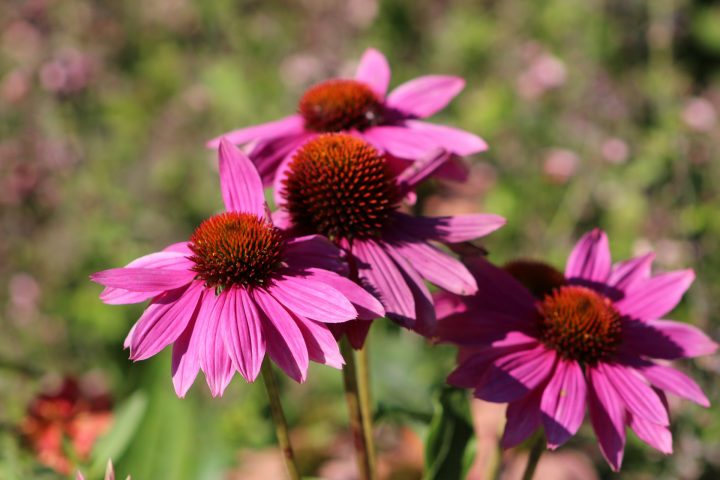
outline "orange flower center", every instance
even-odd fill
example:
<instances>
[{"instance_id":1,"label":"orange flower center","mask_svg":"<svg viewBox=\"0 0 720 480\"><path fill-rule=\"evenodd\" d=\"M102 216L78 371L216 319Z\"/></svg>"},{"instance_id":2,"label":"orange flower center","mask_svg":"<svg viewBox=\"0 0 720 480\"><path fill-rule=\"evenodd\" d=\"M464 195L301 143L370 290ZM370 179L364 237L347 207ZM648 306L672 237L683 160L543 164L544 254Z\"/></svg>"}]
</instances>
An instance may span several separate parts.
<instances>
[{"instance_id":1,"label":"orange flower center","mask_svg":"<svg viewBox=\"0 0 720 480\"><path fill-rule=\"evenodd\" d=\"M284 188L281 194L285 201L284 205L296 225L311 233L321 233L336 243L339 239L367 238L379 236L388 223L400 200L397 187L384 157L373 147L361 139L345 134L324 134L310 141L299 149L290 163L287 177L283 180Z\"/></svg>"},{"instance_id":2,"label":"orange flower center","mask_svg":"<svg viewBox=\"0 0 720 480\"><path fill-rule=\"evenodd\" d=\"M317 84L306 91L299 103L299 111L303 118L307 129L318 132L334 132L351 129L363 130L378 123L382 109L382 105L376 94L365 84L356 80L342 79L334 79Z\"/></svg>"},{"instance_id":3,"label":"orange flower center","mask_svg":"<svg viewBox=\"0 0 720 480\"><path fill-rule=\"evenodd\" d=\"M190 238L190 248L194 254L190 259L196 264L193 268L198 278L203 280L208 287L218 287L225 288L235 285L254 287L265 285L281 264L283 249L283 238L279 230L270 223L254 214L233 212L226 212L206 219L195 231Z\"/></svg>"}]
</instances>

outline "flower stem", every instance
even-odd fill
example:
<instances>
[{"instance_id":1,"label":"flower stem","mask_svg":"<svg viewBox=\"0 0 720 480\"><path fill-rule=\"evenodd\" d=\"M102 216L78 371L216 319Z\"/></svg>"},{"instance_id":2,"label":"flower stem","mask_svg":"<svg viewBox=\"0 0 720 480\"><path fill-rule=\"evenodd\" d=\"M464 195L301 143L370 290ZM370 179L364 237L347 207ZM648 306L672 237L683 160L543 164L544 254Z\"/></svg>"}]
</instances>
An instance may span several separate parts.
<instances>
[{"instance_id":1,"label":"flower stem","mask_svg":"<svg viewBox=\"0 0 720 480\"><path fill-rule=\"evenodd\" d=\"M545 449L545 440L543 435L538 435L536 439L531 448L529 455L527 464L523 475L522 480L532 480L533 477L540 458Z\"/></svg>"},{"instance_id":2,"label":"flower stem","mask_svg":"<svg viewBox=\"0 0 720 480\"><path fill-rule=\"evenodd\" d=\"M290 480L302 480L295 460L293 449L290 442L288 427L280 400L280 393L276 377L272 366L267 359L262 366L262 374L270 405L273 420L279 445L282 451Z\"/></svg>"},{"instance_id":3,"label":"flower stem","mask_svg":"<svg viewBox=\"0 0 720 480\"><path fill-rule=\"evenodd\" d=\"M370 444L367 438L371 436L371 432L367 432L365 427L367 424L361 403L362 403L358 382L358 370L355 361L355 354L346 336L343 336L340 343L341 352L346 363L343 368L343 376L346 399L350 416L350 420L356 452L357 460L361 480L372 480L376 479L370 458Z\"/></svg>"},{"instance_id":4,"label":"flower stem","mask_svg":"<svg viewBox=\"0 0 720 480\"><path fill-rule=\"evenodd\" d=\"M371 397L369 357L368 348L369 342L366 341L364 346L357 351L358 369L358 383L360 400L360 404L363 416L363 431L368 451L368 456L371 472L375 477L376 467L376 452L374 443L373 428L373 413Z\"/></svg>"}]
</instances>

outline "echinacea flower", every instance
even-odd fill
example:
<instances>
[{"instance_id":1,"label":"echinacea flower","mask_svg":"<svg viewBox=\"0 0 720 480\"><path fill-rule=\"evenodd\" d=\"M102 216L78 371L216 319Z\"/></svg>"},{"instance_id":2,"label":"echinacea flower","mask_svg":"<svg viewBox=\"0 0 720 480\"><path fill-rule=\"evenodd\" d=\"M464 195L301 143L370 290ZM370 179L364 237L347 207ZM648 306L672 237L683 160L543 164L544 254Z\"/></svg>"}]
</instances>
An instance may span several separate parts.
<instances>
[{"instance_id":1,"label":"echinacea flower","mask_svg":"<svg viewBox=\"0 0 720 480\"><path fill-rule=\"evenodd\" d=\"M431 242L449 243L466 242L486 235L505 224L503 217L489 214L473 214L432 218L405 214L399 211L401 200L446 160L448 153L439 151L417 161L398 175L392 175L385 156L364 140L344 133L321 135L303 145L279 170L275 189L276 201L283 209L275 216L279 224L297 234L323 234L346 252L352 275L381 300L389 317L404 326L426 333L432 330L435 320L432 298L424 282L426 280L444 289L462 295L469 295L477 292L477 284L468 270L455 258L434 246ZM351 343L357 348L363 343L369 324L356 325L359 331L349 334Z\"/></svg>"},{"instance_id":2,"label":"echinacea flower","mask_svg":"<svg viewBox=\"0 0 720 480\"><path fill-rule=\"evenodd\" d=\"M441 75L422 76L402 84L387 94L391 73L387 60L381 52L369 48L364 54L353 79L331 79L313 86L304 93L298 105L298 113L274 121L232 131L209 142L209 147L216 147L223 136L236 145L253 144L248 154L257 167L265 184L270 184L281 161L308 140L324 133L347 132L364 139L378 149L399 159L414 160L437 148L441 148L458 156L466 156L486 150L487 144L475 134L452 127L430 123L421 120L441 111L464 87L465 83L461 77ZM460 163L454 161L446 164L438 172L449 178L461 178L467 173ZM449 160L458 160L452 156L448 156Z\"/></svg>"},{"instance_id":3,"label":"echinacea flower","mask_svg":"<svg viewBox=\"0 0 720 480\"><path fill-rule=\"evenodd\" d=\"M43 393L36 397L29 406L27 415L20 425L20 429L37 456L38 462L61 473L70 473L72 466L71 457L84 461L88 459L97 439L111 427L113 420L111 409L111 400L108 395L88 392L74 379L67 376L56 390Z\"/></svg>"},{"instance_id":4,"label":"echinacea flower","mask_svg":"<svg viewBox=\"0 0 720 480\"><path fill-rule=\"evenodd\" d=\"M675 360L713 353L718 345L694 326L662 318L675 307L694 279L693 270L675 271L653 276L650 272L653 255L649 254L612 265L607 236L597 229L582 237L569 257L564 274L543 263L526 261L513 262L501 269L478 257L466 262L482 287L474 297L453 297L444 293L438 297L439 338L461 346L460 366L448 377L448 383L465 388L473 388L476 397L493 402L508 402L507 423L501 444L506 448L519 444L542 425L549 449L557 448L575 434L583 421L586 406L603 455L614 470L620 469L626 438L625 426L629 426L644 442L666 454L673 451L665 392L708 406L709 401L695 382L680 371L654 360Z\"/></svg>"},{"instance_id":5,"label":"echinacea flower","mask_svg":"<svg viewBox=\"0 0 720 480\"><path fill-rule=\"evenodd\" d=\"M333 271L342 267L337 248L320 236L308 236L287 240L268 217L261 180L251 162L229 142L223 141L219 148L221 190L227 211L209 218L198 226L189 241L172 245L160 252L141 257L124 267L95 273L90 278L106 287L100 297L108 304L138 303L151 298L151 302L126 339L132 361L145 360L173 343L172 368L173 382L178 395L183 397L201 369L205 373L212 395L221 395L237 370L249 383L256 379L266 354L294 380L305 381L309 359L340 369L344 361L328 325L357 318L374 318L385 313L378 301L351 281Z\"/></svg>"}]
</instances>

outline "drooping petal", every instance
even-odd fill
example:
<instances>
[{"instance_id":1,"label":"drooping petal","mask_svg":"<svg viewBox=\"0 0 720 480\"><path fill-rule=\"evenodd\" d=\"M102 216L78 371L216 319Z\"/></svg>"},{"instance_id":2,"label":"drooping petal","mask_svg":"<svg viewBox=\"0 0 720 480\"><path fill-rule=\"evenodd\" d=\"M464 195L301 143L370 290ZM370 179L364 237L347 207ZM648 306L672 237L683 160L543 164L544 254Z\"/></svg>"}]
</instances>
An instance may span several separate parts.
<instances>
[{"instance_id":1,"label":"drooping petal","mask_svg":"<svg viewBox=\"0 0 720 480\"><path fill-rule=\"evenodd\" d=\"M422 156L412 163L396 177L396 179L400 194L404 195L413 191L416 186L424 180L436 173L438 169L450 159L451 154L441 149L436 149L430 151Z\"/></svg>"},{"instance_id":2,"label":"drooping petal","mask_svg":"<svg viewBox=\"0 0 720 480\"><path fill-rule=\"evenodd\" d=\"M272 185L280 166L284 160L292 158L294 152L300 146L308 140L317 135L313 133L304 133L287 137L273 138L263 141L257 143L248 154L248 156L256 167L264 185L268 186Z\"/></svg>"},{"instance_id":3,"label":"drooping petal","mask_svg":"<svg viewBox=\"0 0 720 480\"><path fill-rule=\"evenodd\" d=\"M438 326L435 333L440 341L447 342L466 347L485 347L493 345L502 340L522 344L537 343L537 339L531 325L526 324L514 316L499 312L488 311L478 312L474 310L457 313L446 317L438 321Z\"/></svg>"},{"instance_id":4,"label":"drooping petal","mask_svg":"<svg viewBox=\"0 0 720 480\"><path fill-rule=\"evenodd\" d=\"M372 289L372 293L380 300L385 308L387 315L404 325L409 327L413 325L415 320L415 305L412 293L399 270L380 245L371 240L363 240L354 242L352 254L359 260L358 273L361 279L369 284Z\"/></svg>"},{"instance_id":5,"label":"drooping petal","mask_svg":"<svg viewBox=\"0 0 720 480\"><path fill-rule=\"evenodd\" d=\"M260 289L256 289L251 293L262 313L263 329L266 338L267 352L275 363L287 374L296 381L302 383L306 378L309 360L308 350L301 331L295 320L280 303L267 292Z\"/></svg>"},{"instance_id":6,"label":"drooping petal","mask_svg":"<svg viewBox=\"0 0 720 480\"><path fill-rule=\"evenodd\" d=\"M463 358L459 360L459 365L449 375L447 379L447 383L454 386L462 388L475 388L483 385L493 361L501 357L521 351L527 351L532 349L521 345L514 345L495 348L480 349L471 352L467 351L463 351Z\"/></svg>"},{"instance_id":7,"label":"drooping petal","mask_svg":"<svg viewBox=\"0 0 720 480\"><path fill-rule=\"evenodd\" d=\"M357 312L350 301L340 292L328 284L307 278L285 276L276 280L267 288L270 294L290 311L304 317L326 323L334 323L343 322L357 318Z\"/></svg>"},{"instance_id":8,"label":"drooping petal","mask_svg":"<svg viewBox=\"0 0 720 480\"><path fill-rule=\"evenodd\" d=\"M474 391L475 396L484 400L494 402L510 402L518 400L534 389L553 373L557 355L555 351L547 349L543 344L532 350L523 350L512 353L493 361L483 384Z\"/></svg>"},{"instance_id":9,"label":"drooping petal","mask_svg":"<svg viewBox=\"0 0 720 480\"><path fill-rule=\"evenodd\" d=\"M619 291L623 295L646 279L650 277L651 266L655 256L653 252L625 261L613 265L610 275L607 281L608 285Z\"/></svg>"},{"instance_id":10,"label":"drooping petal","mask_svg":"<svg viewBox=\"0 0 720 480\"><path fill-rule=\"evenodd\" d=\"M691 358L714 353L719 345L699 329L689 324L668 320L650 320L648 321L628 321L623 323L623 342L620 347L622 351L637 355L642 355L653 358L672 360L682 358Z\"/></svg>"},{"instance_id":11,"label":"drooping petal","mask_svg":"<svg viewBox=\"0 0 720 480\"><path fill-rule=\"evenodd\" d=\"M204 290L199 300L199 307L197 315L190 321L184 331L173 344L171 372L175 390L178 397L183 398L195 380L200 368L201 342L204 338L204 329L207 322L207 318L211 313L214 306L214 295L212 291Z\"/></svg>"},{"instance_id":12,"label":"drooping petal","mask_svg":"<svg viewBox=\"0 0 720 480\"><path fill-rule=\"evenodd\" d=\"M428 281L446 290L459 295L471 295L478 291L478 286L473 276L461 262L427 243L399 234L392 236L400 241L389 244L388 250L395 250L401 256L407 259L414 269Z\"/></svg>"},{"instance_id":13,"label":"drooping petal","mask_svg":"<svg viewBox=\"0 0 720 480\"><path fill-rule=\"evenodd\" d=\"M391 71L386 57L376 49L368 48L364 53L360 61L355 75L355 79L364 83L371 87L374 92L378 95L380 99L384 98L390 82Z\"/></svg>"},{"instance_id":14,"label":"drooping petal","mask_svg":"<svg viewBox=\"0 0 720 480\"><path fill-rule=\"evenodd\" d=\"M195 277L196 273L188 270L180 270L153 268L114 268L95 273L90 276L91 280L107 287L118 288L129 291L136 292L155 292L175 289L187 284Z\"/></svg>"},{"instance_id":15,"label":"drooping petal","mask_svg":"<svg viewBox=\"0 0 720 480\"><path fill-rule=\"evenodd\" d=\"M594 367L588 365L586 372L588 383L588 405L590 420L597 437L601 451L613 471L619 471L622 463L625 444L626 440L624 419L625 415L625 408L615 389L603 373Z\"/></svg>"},{"instance_id":16,"label":"drooping petal","mask_svg":"<svg viewBox=\"0 0 720 480\"><path fill-rule=\"evenodd\" d=\"M555 449L566 442L577 432L583 421L586 402L586 384L582 369L576 361L571 361L560 359L554 373L544 391L541 402L542 419L549 449Z\"/></svg>"},{"instance_id":17,"label":"drooping petal","mask_svg":"<svg viewBox=\"0 0 720 480\"><path fill-rule=\"evenodd\" d=\"M455 76L435 75L429 75L416 78L400 85L389 94L386 102L388 106L400 111L411 117L426 118L441 110L454 98L461 92L465 85L464 79Z\"/></svg>"},{"instance_id":18,"label":"drooping petal","mask_svg":"<svg viewBox=\"0 0 720 480\"><path fill-rule=\"evenodd\" d=\"M634 415L660 425L669 425L669 419L667 410L654 390L633 370L621 365L606 363L599 363L598 368L615 388L616 391L629 411Z\"/></svg>"},{"instance_id":19,"label":"drooping petal","mask_svg":"<svg viewBox=\"0 0 720 480\"><path fill-rule=\"evenodd\" d=\"M310 359L316 362L330 366L334 368L341 369L345 362L340 351L336 340L327 325L297 316L297 324L301 331L308 350L308 354Z\"/></svg>"},{"instance_id":20,"label":"drooping petal","mask_svg":"<svg viewBox=\"0 0 720 480\"><path fill-rule=\"evenodd\" d=\"M240 150L227 140L223 138L218 149L221 191L226 208L229 211L252 213L262 218L265 216L266 208L263 185L259 175L254 165Z\"/></svg>"},{"instance_id":21,"label":"drooping petal","mask_svg":"<svg viewBox=\"0 0 720 480\"><path fill-rule=\"evenodd\" d=\"M304 269L303 274L309 275L310 277L330 285L344 295L353 305L357 311L359 320L371 320L385 316L385 310L379 300L353 281L336 273L327 270L314 268Z\"/></svg>"},{"instance_id":22,"label":"drooping petal","mask_svg":"<svg viewBox=\"0 0 720 480\"><path fill-rule=\"evenodd\" d=\"M654 320L662 317L675 308L688 288L694 280L695 276L693 270L687 270L671 272L659 275L646 280L629 291L626 296L615 304L616 308L623 314L631 318L643 320Z\"/></svg>"},{"instance_id":23,"label":"drooping petal","mask_svg":"<svg viewBox=\"0 0 720 480\"><path fill-rule=\"evenodd\" d=\"M431 154L440 150L435 142L421 133L401 126L373 126L363 131L360 136L379 150L390 154L400 158L417 159ZM450 158L449 154L446 159Z\"/></svg>"},{"instance_id":24,"label":"drooping petal","mask_svg":"<svg viewBox=\"0 0 720 480\"><path fill-rule=\"evenodd\" d=\"M157 297L153 301L147 308L133 329L132 336L130 340L130 358L135 361L144 360L158 353L168 345L176 340L184 331L199 306L199 301L203 288L201 283L193 283L187 287L168 291Z\"/></svg>"},{"instance_id":25,"label":"drooping petal","mask_svg":"<svg viewBox=\"0 0 720 480\"><path fill-rule=\"evenodd\" d=\"M452 315L457 314L464 313L468 311L467 305L460 296L443 291L438 291L433 294L433 302L435 306L437 318L441 320Z\"/></svg>"},{"instance_id":26,"label":"drooping petal","mask_svg":"<svg viewBox=\"0 0 720 480\"><path fill-rule=\"evenodd\" d=\"M236 130L226 133L211 140L207 144L207 148L217 148L220 144L223 138L236 145L241 145L254 140L261 140L286 136L292 136L302 133L304 129L304 121L300 115L295 114L275 121L260 124Z\"/></svg>"},{"instance_id":27,"label":"drooping petal","mask_svg":"<svg viewBox=\"0 0 720 480\"><path fill-rule=\"evenodd\" d=\"M435 240L448 243L457 243L470 241L483 237L505 225L506 221L503 217L491 214L469 214L439 217L410 216L402 213L397 213L395 223L398 229L416 237Z\"/></svg>"},{"instance_id":28,"label":"drooping petal","mask_svg":"<svg viewBox=\"0 0 720 480\"><path fill-rule=\"evenodd\" d=\"M408 120L403 123L411 129L421 132L429 138L436 142L437 145L448 151L456 154L460 156L466 156L488 150L488 145L484 140L477 136L469 132L459 129L443 125L434 124L422 121L414 120Z\"/></svg>"},{"instance_id":29,"label":"drooping petal","mask_svg":"<svg viewBox=\"0 0 720 480\"><path fill-rule=\"evenodd\" d=\"M248 382L253 382L259 374L266 351L266 345L262 329L261 320L254 301L243 287L228 289L226 303L221 316L221 330L225 347L232 361L233 365Z\"/></svg>"},{"instance_id":30,"label":"drooping petal","mask_svg":"<svg viewBox=\"0 0 720 480\"><path fill-rule=\"evenodd\" d=\"M687 399L707 408L710 406L710 402L698 384L688 376L674 368L652 362L640 360L631 365L635 368L654 386L679 397Z\"/></svg>"},{"instance_id":31,"label":"drooping petal","mask_svg":"<svg viewBox=\"0 0 720 480\"><path fill-rule=\"evenodd\" d=\"M298 237L287 241L285 245L284 252L287 263L294 269L317 268L343 273L347 270L347 264L342 260L340 250L325 237L321 235L307 235L309 236Z\"/></svg>"},{"instance_id":32,"label":"drooping petal","mask_svg":"<svg viewBox=\"0 0 720 480\"><path fill-rule=\"evenodd\" d=\"M610 274L611 264L611 259L607 235L599 229L595 229L584 235L577 243L573 249L568 259L565 271L565 276L569 279L583 280L591 282L605 282Z\"/></svg>"},{"instance_id":33,"label":"drooping petal","mask_svg":"<svg viewBox=\"0 0 720 480\"><path fill-rule=\"evenodd\" d=\"M672 454L672 435L668 427L657 424L646 420L638 416L632 414L628 414L628 423L630 427L637 435L640 439L652 447L667 455Z\"/></svg>"},{"instance_id":34,"label":"drooping petal","mask_svg":"<svg viewBox=\"0 0 720 480\"><path fill-rule=\"evenodd\" d=\"M414 330L423 336L430 337L434 336L437 324L434 305L432 296L425 284L421 275L415 267L396 249L389 246L386 251L398 267L413 295L413 300L415 304L416 321L413 327Z\"/></svg>"},{"instance_id":35,"label":"drooping petal","mask_svg":"<svg viewBox=\"0 0 720 480\"><path fill-rule=\"evenodd\" d=\"M541 416L540 405L542 390L538 388L516 401L509 403L506 413L506 424L501 441L501 448L506 449L511 448L518 445L524 441L537 430L541 423Z\"/></svg>"},{"instance_id":36,"label":"drooping petal","mask_svg":"<svg viewBox=\"0 0 720 480\"><path fill-rule=\"evenodd\" d=\"M200 342L200 365L205 375L207 383L213 397L221 396L229 384L234 374L233 365L224 343L222 329L222 319L228 304L228 297L227 292L223 292L219 296L207 295L205 300L209 303L207 313L198 321L203 320Z\"/></svg>"}]
</instances>

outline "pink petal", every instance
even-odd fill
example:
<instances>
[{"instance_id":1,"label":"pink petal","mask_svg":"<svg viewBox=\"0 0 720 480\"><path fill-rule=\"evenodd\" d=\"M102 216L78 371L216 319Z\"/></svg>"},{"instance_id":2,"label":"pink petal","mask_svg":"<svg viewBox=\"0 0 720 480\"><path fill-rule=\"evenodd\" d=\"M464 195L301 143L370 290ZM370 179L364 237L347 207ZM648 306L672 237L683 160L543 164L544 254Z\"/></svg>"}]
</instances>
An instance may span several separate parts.
<instances>
[{"instance_id":1,"label":"pink petal","mask_svg":"<svg viewBox=\"0 0 720 480\"><path fill-rule=\"evenodd\" d=\"M452 315L467 312L468 308L462 297L443 291L438 291L433 294L433 300L435 307L438 320L441 320Z\"/></svg>"},{"instance_id":2,"label":"pink petal","mask_svg":"<svg viewBox=\"0 0 720 480\"><path fill-rule=\"evenodd\" d=\"M266 211L266 206L262 182L254 165L241 151L227 140L223 138L218 149L221 191L226 208L229 211L252 213L264 219Z\"/></svg>"},{"instance_id":3,"label":"pink petal","mask_svg":"<svg viewBox=\"0 0 720 480\"><path fill-rule=\"evenodd\" d=\"M568 259L565 271L565 276L570 279L577 279L601 283L606 281L610 273L611 265L611 260L607 235L602 231L598 229L594 229L582 237L575 246Z\"/></svg>"},{"instance_id":4,"label":"pink petal","mask_svg":"<svg viewBox=\"0 0 720 480\"><path fill-rule=\"evenodd\" d=\"M633 365L652 385L682 398L685 398L698 404L706 408L710 406L710 402L696 382L683 373L673 368L651 362L643 362Z\"/></svg>"},{"instance_id":5,"label":"pink petal","mask_svg":"<svg viewBox=\"0 0 720 480\"><path fill-rule=\"evenodd\" d=\"M214 295L212 291L204 290L200 298L198 314L188 324L184 331L173 344L171 373L175 390L178 397L183 398L194 382L200 369L200 343L204 336L203 331L206 317L210 314L214 305Z\"/></svg>"},{"instance_id":6,"label":"pink petal","mask_svg":"<svg viewBox=\"0 0 720 480\"><path fill-rule=\"evenodd\" d=\"M593 366L587 366L586 371L588 379L588 403L590 419L598 440L602 454L607 460L613 471L618 471L621 467L626 439L624 418L625 414L625 408L615 389L603 373Z\"/></svg>"},{"instance_id":7,"label":"pink petal","mask_svg":"<svg viewBox=\"0 0 720 480\"><path fill-rule=\"evenodd\" d=\"M371 87L374 92L378 95L380 99L384 98L388 88L391 74L388 62L384 55L376 49L368 48L364 53L357 68L355 79L364 83Z\"/></svg>"},{"instance_id":8,"label":"pink petal","mask_svg":"<svg viewBox=\"0 0 720 480\"><path fill-rule=\"evenodd\" d=\"M340 351L336 340L328 326L296 315L297 324L301 331L305 342L310 360L336 368L340 370L345 363Z\"/></svg>"},{"instance_id":9,"label":"pink petal","mask_svg":"<svg viewBox=\"0 0 720 480\"><path fill-rule=\"evenodd\" d=\"M227 292L226 303L221 316L221 332L225 347L234 366L247 381L254 382L260 371L266 350L265 339L263 335L260 316L253 300L245 289L240 287L232 287Z\"/></svg>"},{"instance_id":10,"label":"pink petal","mask_svg":"<svg viewBox=\"0 0 720 480\"><path fill-rule=\"evenodd\" d=\"M437 323L432 296L425 284L421 275L418 271L396 248L388 246L386 251L398 267L413 295L413 300L415 304L416 316L416 320L413 326L413 330L426 337L432 337L437 327Z\"/></svg>"},{"instance_id":11,"label":"pink petal","mask_svg":"<svg viewBox=\"0 0 720 480\"><path fill-rule=\"evenodd\" d=\"M333 272L326 270L313 268L309 268L302 272L313 278L322 282L330 285L344 295L353 305L357 311L359 320L371 320L385 316L385 311L380 301L354 282Z\"/></svg>"},{"instance_id":12,"label":"pink petal","mask_svg":"<svg viewBox=\"0 0 720 480\"><path fill-rule=\"evenodd\" d=\"M628 321L623 323L623 342L621 346L622 351L637 355L642 355L650 357L671 360L681 358L691 358L714 353L718 349L718 344L697 328L688 324L667 320L652 320L648 321Z\"/></svg>"},{"instance_id":13,"label":"pink petal","mask_svg":"<svg viewBox=\"0 0 720 480\"><path fill-rule=\"evenodd\" d=\"M256 167L265 187L272 185L277 173L280 173L279 167L285 159L291 159L296 149L309 139L315 136L315 134L304 133L297 135L286 137L273 138L262 141L253 147L248 156Z\"/></svg>"},{"instance_id":14,"label":"pink petal","mask_svg":"<svg viewBox=\"0 0 720 480\"><path fill-rule=\"evenodd\" d=\"M472 352L466 352L458 367L450 373L447 379L447 384L462 388L474 388L482 386L486 381L487 374L488 374L493 362L499 358L522 351L528 351L529 349L522 345L513 345L494 348L488 348L482 349Z\"/></svg>"},{"instance_id":15,"label":"pink petal","mask_svg":"<svg viewBox=\"0 0 720 480\"><path fill-rule=\"evenodd\" d=\"M362 132L361 137L373 145L379 150L401 158L415 159L425 157L434 154L440 150L436 143L421 133L402 126L373 126ZM451 157L448 155L445 162Z\"/></svg>"},{"instance_id":16,"label":"pink petal","mask_svg":"<svg viewBox=\"0 0 720 480\"><path fill-rule=\"evenodd\" d=\"M659 425L632 414L629 414L629 427L635 432L639 438L652 447L667 455L672 454L672 435L667 426Z\"/></svg>"},{"instance_id":17,"label":"pink petal","mask_svg":"<svg viewBox=\"0 0 720 480\"><path fill-rule=\"evenodd\" d=\"M182 270L139 268L114 268L95 273L90 276L91 280L107 287L118 288L129 291L138 292L153 292L169 290L177 288L187 284L192 281L196 274L188 270Z\"/></svg>"},{"instance_id":18,"label":"pink petal","mask_svg":"<svg viewBox=\"0 0 720 480\"><path fill-rule=\"evenodd\" d=\"M541 402L542 419L549 449L555 449L571 438L578 430L582 423L584 417L586 400L586 385L582 369L578 363L560 359L554 373L544 391Z\"/></svg>"},{"instance_id":19,"label":"pink petal","mask_svg":"<svg viewBox=\"0 0 720 480\"><path fill-rule=\"evenodd\" d=\"M459 295L471 295L477 292L478 286L473 276L461 262L449 255L424 242L410 238L397 235L400 241L388 246L388 251L395 250L401 256L407 259L414 269L428 281L446 290Z\"/></svg>"},{"instance_id":20,"label":"pink petal","mask_svg":"<svg viewBox=\"0 0 720 480\"><path fill-rule=\"evenodd\" d=\"M660 318L675 308L688 288L694 280L695 276L693 270L683 270L662 274L646 280L628 292L624 298L615 303L616 308L623 314L635 319L646 320L654 320Z\"/></svg>"},{"instance_id":21,"label":"pink petal","mask_svg":"<svg viewBox=\"0 0 720 480\"><path fill-rule=\"evenodd\" d=\"M465 85L465 81L461 77L438 75L429 75L416 78L400 85L389 94L386 102L388 106L398 110L410 116L422 118L428 117L441 110L455 97L461 92Z\"/></svg>"},{"instance_id":22,"label":"pink petal","mask_svg":"<svg viewBox=\"0 0 720 480\"><path fill-rule=\"evenodd\" d=\"M556 353L542 345L532 350L524 350L509 354L494 361L488 372L483 385L478 387L474 393L476 397L492 402L511 402L520 399L543 382L553 372L556 359Z\"/></svg>"},{"instance_id":23,"label":"pink petal","mask_svg":"<svg viewBox=\"0 0 720 480\"><path fill-rule=\"evenodd\" d=\"M501 442L501 446L504 450L518 445L527 439L541 425L541 418L540 405L542 390L536 389L520 399L516 401L509 403L506 413L506 423Z\"/></svg>"},{"instance_id":24,"label":"pink petal","mask_svg":"<svg viewBox=\"0 0 720 480\"><path fill-rule=\"evenodd\" d=\"M405 194L414 190L417 185L432 175L444 164L450 159L451 155L443 149L435 149L425 153L397 176L396 180L401 194Z\"/></svg>"},{"instance_id":25,"label":"pink petal","mask_svg":"<svg viewBox=\"0 0 720 480\"><path fill-rule=\"evenodd\" d=\"M605 363L599 363L597 369L605 375L615 388L615 390L623 401L629 411L634 415L655 423L662 425L669 425L669 419L667 410L654 390L633 370L621 365Z\"/></svg>"},{"instance_id":26,"label":"pink petal","mask_svg":"<svg viewBox=\"0 0 720 480\"><path fill-rule=\"evenodd\" d=\"M514 317L506 314L490 311L486 312L471 310L471 311L454 314L439 321L435 334L441 341L450 342L457 345L469 347L481 347L495 344L500 341L512 342L519 344L537 344L536 332L532 331L529 325L524 325Z\"/></svg>"},{"instance_id":27,"label":"pink petal","mask_svg":"<svg viewBox=\"0 0 720 480\"><path fill-rule=\"evenodd\" d=\"M295 269L313 268L313 267L342 273L347 269L347 265L341 258L341 251L325 237L320 235L307 235L309 236L297 237L286 242L284 252L286 261L289 267Z\"/></svg>"},{"instance_id":28,"label":"pink petal","mask_svg":"<svg viewBox=\"0 0 720 480\"><path fill-rule=\"evenodd\" d=\"M416 237L436 240L448 243L457 243L470 241L483 237L505 225L506 221L503 217L491 214L471 214L437 217L410 216L406 214L398 213L395 221L398 229Z\"/></svg>"},{"instance_id":29,"label":"pink petal","mask_svg":"<svg viewBox=\"0 0 720 480\"><path fill-rule=\"evenodd\" d=\"M466 156L488 150L488 145L484 140L477 136L469 132L455 128L443 125L438 125L426 122L415 120L408 120L403 123L408 127L420 132L435 142L439 146L448 151L456 154L460 156Z\"/></svg>"},{"instance_id":30,"label":"pink petal","mask_svg":"<svg viewBox=\"0 0 720 480\"><path fill-rule=\"evenodd\" d=\"M287 374L296 381L302 383L306 379L309 360L308 350L302 334L296 322L280 303L267 292L256 288L252 293L253 297L263 313L263 331L265 335L268 353L274 362Z\"/></svg>"},{"instance_id":31,"label":"pink petal","mask_svg":"<svg viewBox=\"0 0 720 480\"><path fill-rule=\"evenodd\" d=\"M310 279L291 276L284 276L274 282L268 289L270 294L290 311L300 316L326 323L335 323L347 321L357 318L357 312L348 299L340 292L328 284Z\"/></svg>"},{"instance_id":32,"label":"pink petal","mask_svg":"<svg viewBox=\"0 0 720 480\"><path fill-rule=\"evenodd\" d=\"M168 291L157 297L153 301L147 308L133 329L132 336L130 340L130 358L135 361L144 360L158 353L168 345L176 340L183 332L192 318L196 315L203 288L200 283L193 283L189 287Z\"/></svg>"},{"instance_id":33,"label":"pink petal","mask_svg":"<svg viewBox=\"0 0 720 480\"><path fill-rule=\"evenodd\" d=\"M652 263L655 256L652 252L647 254L625 261L613 265L612 270L608 279L607 283L623 294L650 277L650 272Z\"/></svg>"},{"instance_id":34,"label":"pink petal","mask_svg":"<svg viewBox=\"0 0 720 480\"><path fill-rule=\"evenodd\" d=\"M372 289L375 296L379 298L385 308L387 316L392 317L406 326L411 326L415 321L415 304L412 293L399 270L380 245L371 240L355 241L352 253L359 260L358 273L361 279L367 282Z\"/></svg>"},{"instance_id":35,"label":"pink petal","mask_svg":"<svg viewBox=\"0 0 720 480\"><path fill-rule=\"evenodd\" d=\"M232 362L224 344L222 329L221 325L223 316L228 305L228 299L227 290L218 296L207 295L205 301L208 305L204 307L204 316L198 320L202 322L201 331L202 336L199 340L200 365L205 374L207 383L213 397L221 396L229 384L234 374Z\"/></svg>"},{"instance_id":36,"label":"pink petal","mask_svg":"<svg viewBox=\"0 0 720 480\"><path fill-rule=\"evenodd\" d=\"M301 134L304 129L304 121L300 115L295 114L278 120L236 130L226 133L211 140L207 144L207 148L217 148L220 144L223 138L236 145L244 144L256 140L263 140L285 136L291 136Z\"/></svg>"},{"instance_id":37,"label":"pink petal","mask_svg":"<svg viewBox=\"0 0 720 480\"><path fill-rule=\"evenodd\" d=\"M189 246L188 242L177 242L166 247L162 252L168 252L181 253L186 256L194 254L193 253Z\"/></svg>"}]
</instances>

